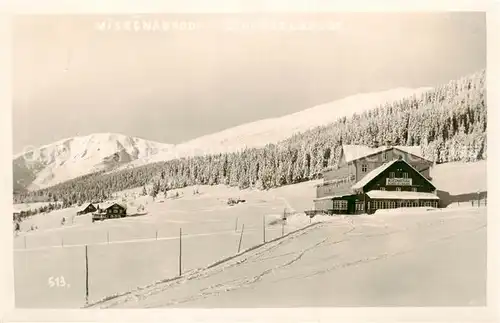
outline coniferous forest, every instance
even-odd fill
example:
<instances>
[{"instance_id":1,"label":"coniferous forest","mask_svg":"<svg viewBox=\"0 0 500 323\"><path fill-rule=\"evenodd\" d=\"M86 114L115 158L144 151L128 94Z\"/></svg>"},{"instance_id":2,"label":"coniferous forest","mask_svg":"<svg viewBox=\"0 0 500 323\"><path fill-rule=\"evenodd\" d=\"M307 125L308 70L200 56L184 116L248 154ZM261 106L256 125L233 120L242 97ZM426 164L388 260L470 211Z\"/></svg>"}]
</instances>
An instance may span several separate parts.
<instances>
[{"instance_id":1,"label":"coniferous forest","mask_svg":"<svg viewBox=\"0 0 500 323\"><path fill-rule=\"evenodd\" d=\"M485 70L447 83L421 95L386 104L375 109L348 118L344 117L334 123L304 132L276 144L270 144L264 147L248 149L238 152L178 159L110 173L96 173L84 176L38 191L18 193L14 195L14 203L37 201L60 201L64 207L79 203L102 201L110 198L114 192L141 186L153 187L147 193L154 195L170 190L191 185L210 185L223 184L243 188L254 187L262 190L319 178L323 167L335 165L339 160L341 144L369 144L389 142L393 145L421 145L425 155L438 163L457 161L475 161L487 158L487 119Z\"/></svg>"}]
</instances>

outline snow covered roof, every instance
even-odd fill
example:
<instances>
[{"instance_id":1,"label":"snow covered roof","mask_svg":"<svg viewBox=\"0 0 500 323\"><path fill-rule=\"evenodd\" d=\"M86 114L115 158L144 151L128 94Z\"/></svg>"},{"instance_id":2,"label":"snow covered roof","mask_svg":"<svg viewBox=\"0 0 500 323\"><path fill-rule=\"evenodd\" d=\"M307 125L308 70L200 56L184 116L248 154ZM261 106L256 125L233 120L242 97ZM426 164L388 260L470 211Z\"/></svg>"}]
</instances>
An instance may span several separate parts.
<instances>
[{"instance_id":1,"label":"snow covered roof","mask_svg":"<svg viewBox=\"0 0 500 323\"><path fill-rule=\"evenodd\" d=\"M428 158L424 157L420 146L386 146L372 147L365 145L342 145L345 161L349 162L378 153L395 148L399 150L418 157L428 160Z\"/></svg>"},{"instance_id":2,"label":"snow covered roof","mask_svg":"<svg viewBox=\"0 0 500 323\"><path fill-rule=\"evenodd\" d=\"M428 158L424 157L423 152L420 146L392 146L395 148L408 153L414 155L423 159L429 160Z\"/></svg>"},{"instance_id":3,"label":"snow covered roof","mask_svg":"<svg viewBox=\"0 0 500 323\"><path fill-rule=\"evenodd\" d=\"M80 207L79 211L84 211L85 209L91 205L95 204L93 203L85 203L87 204L83 204L81 208Z\"/></svg>"},{"instance_id":4,"label":"snow covered roof","mask_svg":"<svg viewBox=\"0 0 500 323\"><path fill-rule=\"evenodd\" d=\"M389 147L385 146L381 146L376 148L365 145L343 145L342 147L344 155L345 160L346 162L350 162L364 157L372 154L386 150Z\"/></svg>"},{"instance_id":5,"label":"snow covered roof","mask_svg":"<svg viewBox=\"0 0 500 323\"><path fill-rule=\"evenodd\" d=\"M127 205L125 203L115 202L105 202L100 204L99 203L99 208L102 209L106 209L110 207L115 204L119 205L124 208L127 209Z\"/></svg>"},{"instance_id":6,"label":"snow covered roof","mask_svg":"<svg viewBox=\"0 0 500 323\"><path fill-rule=\"evenodd\" d=\"M319 198L315 198L314 201L328 200L336 198L347 197L345 196L353 195L350 193L347 193L343 194L339 194L326 196Z\"/></svg>"},{"instance_id":7,"label":"snow covered roof","mask_svg":"<svg viewBox=\"0 0 500 323\"><path fill-rule=\"evenodd\" d=\"M396 159L389 162L385 163L378 167L374 169L367 174L359 181L352 186L353 191L354 190L361 189L376 177L396 162L400 160Z\"/></svg>"},{"instance_id":8,"label":"snow covered roof","mask_svg":"<svg viewBox=\"0 0 500 323\"><path fill-rule=\"evenodd\" d=\"M439 200L439 197L432 193L419 192L405 191L391 191L373 190L366 193L370 198L375 199L408 199L412 200L419 199L428 199Z\"/></svg>"},{"instance_id":9,"label":"snow covered roof","mask_svg":"<svg viewBox=\"0 0 500 323\"><path fill-rule=\"evenodd\" d=\"M397 162L402 162L406 164L411 168L425 180L433 187L435 187L434 185L417 170L410 164L404 160L402 159L396 159L391 161L390 161L376 168L364 176L361 180L356 183L351 187L353 190L357 190L361 189L376 177L387 169L392 165Z\"/></svg>"}]
</instances>

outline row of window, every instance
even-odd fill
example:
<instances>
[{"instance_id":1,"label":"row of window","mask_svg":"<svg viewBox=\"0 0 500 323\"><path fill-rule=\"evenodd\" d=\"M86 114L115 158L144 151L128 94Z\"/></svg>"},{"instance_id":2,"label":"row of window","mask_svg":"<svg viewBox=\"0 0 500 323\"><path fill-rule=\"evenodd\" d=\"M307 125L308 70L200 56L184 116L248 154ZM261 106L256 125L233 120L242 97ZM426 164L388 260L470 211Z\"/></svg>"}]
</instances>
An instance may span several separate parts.
<instances>
[{"instance_id":1,"label":"row of window","mask_svg":"<svg viewBox=\"0 0 500 323\"><path fill-rule=\"evenodd\" d=\"M407 172L402 172L402 178L408 178L409 176ZM395 178L395 172L390 172L389 174L389 178Z\"/></svg>"},{"instance_id":2,"label":"row of window","mask_svg":"<svg viewBox=\"0 0 500 323\"><path fill-rule=\"evenodd\" d=\"M348 202L345 200L334 200L333 203L333 209L340 210L347 210L348 206Z\"/></svg>"},{"instance_id":3,"label":"row of window","mask_svg":"<svg viewBox=\"0 0 500 323\"><path fill-rule=\"evenodd\" d=\"M368 207L372 209L389 209L403 207L423 207L421 206L430 207L438 207L438 202L436 201L420 201L416 200L412 201L379 201L375 200L376 201L370 201Z\"/></svg>"}]
</instances>

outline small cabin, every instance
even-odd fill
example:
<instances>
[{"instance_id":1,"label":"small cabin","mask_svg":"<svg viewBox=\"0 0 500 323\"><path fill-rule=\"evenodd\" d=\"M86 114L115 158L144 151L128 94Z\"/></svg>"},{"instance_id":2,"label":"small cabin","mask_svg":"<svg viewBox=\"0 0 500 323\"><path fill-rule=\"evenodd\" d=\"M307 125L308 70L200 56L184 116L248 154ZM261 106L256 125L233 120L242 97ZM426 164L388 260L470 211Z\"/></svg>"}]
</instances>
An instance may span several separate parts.
<instances>
[{"instance_id":1,"label":"small cabin","mask_svg":"<svg viewBox=\"0 0 500 323\"><path fill-rule=\"evenodd\" d=\"M88 213L94 212L98 209L91 203L89 203L77 212L77 215L87 214Z\"/></svg>"},{"instance_id":2,"label":"small cabin","mask_svg":"<svg viewBox=\"0 0 500 323\"><path fill-rule=\"evenodd\" d=\"M126 205L119 203L114 203L104 209L106 214L107 218L116 218L125 217L127 213L127 209Z\"/></svg>"}]
</instances>

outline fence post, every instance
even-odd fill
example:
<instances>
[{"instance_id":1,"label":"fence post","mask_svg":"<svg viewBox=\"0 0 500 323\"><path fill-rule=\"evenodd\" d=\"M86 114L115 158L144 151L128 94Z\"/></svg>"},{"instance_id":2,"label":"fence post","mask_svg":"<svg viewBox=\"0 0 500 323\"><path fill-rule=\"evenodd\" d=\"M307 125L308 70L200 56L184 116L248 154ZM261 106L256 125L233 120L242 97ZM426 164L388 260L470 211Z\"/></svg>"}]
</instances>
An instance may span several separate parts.
<instances>
[{"instance_id":1,"label":"fence post","mask_svg":"<svg viewBox=\"0 0 500 323\"><path fill-rule=\"evenodd\" d=\"M265 222L265 214L263 217L263 243L267 242L266 241L266 237Z\"/></svg>"},{"instance_id":2,"label":"fence post","mask_svg":"<svg viewBox=\"0 0 500 323\"><path fill-rule=\"evenodd\" d=\"M240 236L238 248L238 253L240 253L241 248L242 238L244 230L244 223L242 226L242 230Z\"/></svg>"},{"instance_id":3,"label":"fence post","mask_svg":"<svg viewBox=\"0 0 500 323\"><path fill-rule=\"evenodd\" d=\"M89 292L89 283L88 264L88 247L89 246L85 245L85 294L85 300L86 304L88 304Z\"/></svg>"},{"instance_id":4,"label":"fence post","mask_svg":"<svg viewBox=\"0 0 500 323\"><path fill-rule=\"evenodd\" d=\"M107 242L109 245L110 240L109 242L109 231L107 231Z\"/></svg>"},{"instance_id":5,"label":"fence post","mask_svg":"<svg viewBox=\"0 0 500 323\"><path fill-rule=\"evenodd\" d=\"M179 276L183 275L182 274L182 228L180 228L179 241Z\"/></svg>"},{"instance_id":6,"label":"fence post","mask_svg":"<svg viewBox=\"0 0 500 323\"><path fill-rule=\"evenodd\" d=\"M25 234L24 239L24 246L26 250L27 248L27 239Z\"/></svg>"},{"instance_id":7,"label":"fence post","mask_svg":"<svg viewBox=\"0 0 500 323\"><path fill-rule=\"evenodd\" d=\"M156 230L156 236L155 237L157 241L158 239L158 230Z\"/></svg>"},{"instance_id":8,"label":"fence post","mask_svg":"<svg viewBox=\"0 0 500 323\"><path fill-rule=\"evenodd\" d=\"M238 217L236 218L235 227L235 232L237 232L238 222Z\"/></svg>"}]
</instances>

